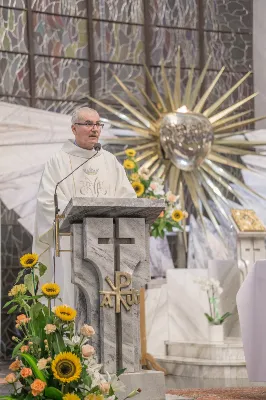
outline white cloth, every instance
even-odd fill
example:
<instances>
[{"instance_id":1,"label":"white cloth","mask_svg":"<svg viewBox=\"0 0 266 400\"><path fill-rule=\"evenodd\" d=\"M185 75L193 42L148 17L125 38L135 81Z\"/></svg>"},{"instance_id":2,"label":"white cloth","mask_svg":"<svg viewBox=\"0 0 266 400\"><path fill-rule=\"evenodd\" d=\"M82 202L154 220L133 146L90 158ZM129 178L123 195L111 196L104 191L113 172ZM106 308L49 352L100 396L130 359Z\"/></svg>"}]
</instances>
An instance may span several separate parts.
<instances>
[{"instance_id":1,"label":"white cloth","mask_svg":"<svg viewBox=\"0 0 266 400\"><path fill-rule=\"evenodd\" d=\"M41 180L37 198L37 203L35 223L35 229L33 239L33 251L39 254L45 253L39 258L48 268L48 272L45 276L45 281L53 279L52 257L53 249L53 224L55 212L54 203L54 193L56 184L70 173L81 164L92 156L95 156L71 175L58 186L57 190L59 210L62 212L72 197L136 198L135 192L127 178L126 174L123 167L111 153L102 149L96 154L95 150L87 150L76 146L72 140L68 140L63 146L61 150L57 153L46 163ZM61 253L60 258L56 258L56 281L60 285L62 290L61 295L63 302L74 305L74 288L71 282L71 260L70 253ZM64 238L61 242L61 249L69 249L70 243L69 238Z\"/></svg>"},{"instance_id":2,"label":"white cloth","mask_svg":"<svg viewBox=\"0 0 266 400\"><path fill-rule=\"evenodd\" d=\"M237 304L242 338L249 381L254 382L266 382L266 318L265 313L266 291L266 260L260 260L256 262L254 266L248 274L237 295Z\"/></svg>"}]
</instances>

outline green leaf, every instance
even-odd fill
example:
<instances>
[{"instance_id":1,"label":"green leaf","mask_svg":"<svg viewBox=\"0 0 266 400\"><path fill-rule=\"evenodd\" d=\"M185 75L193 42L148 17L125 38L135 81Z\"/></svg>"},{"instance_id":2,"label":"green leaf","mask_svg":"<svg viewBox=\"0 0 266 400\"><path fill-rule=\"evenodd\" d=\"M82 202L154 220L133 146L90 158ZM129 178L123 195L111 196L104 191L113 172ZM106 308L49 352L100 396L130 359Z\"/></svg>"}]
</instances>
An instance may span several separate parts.
<instances>
[{"instance_id":1,"label":"green leaf","mask_svg":"<svg viewBox=\"0 0 266 400\"><path fill-rule=\"evenodd\" d=\"M57 332L55 332L53 338L53 347L56 354L57 354L66 350L64 342L62 336Z\"/></svg>"},{"instance_id":2,"label":"green leaf","mask_svg":"<svg viewBox=\"0 0 266 400\"><path fill-rule=\"evenodd\" d=\"M36 360L34 357L28 354L24 353L20 354L20 356L23 360L27 362L27 363L31 368L35 377L43 381L44 382L46 382L46 379L43 373L38 368Z\"/></svg>"},{"instance_id":3,"label":"green leaf","mask_svg":"<svg viewBox=\"0 0 266 400\"><path fill-rule=\"evenodd\" d=\"M222 323L223 323L225 319L232 315L230 312L226 312L225 314L220 317L221 324Z\"/></svg>"},{"instance_id":4,"label":"green leaf","mask_svg":"<svg viewBox=\"0 0 266 400\"><path fill-rule=\"evenodd\" d=\"M12 313L17 309L18 305L14 305L14 306L10 308L7 312L7 314L11 314Z\"/></svg>"},{"instance_id":5,"label":"green leaf","mask_svg":"<svg viewBox=\"0 0 266 400\"><path fill-rule=\"evenodd\" d=\"M12 358L14 358L17 354L19 351L21 347L24 343L24 339L23 341L17 344L13 350L12 354Z\"/></svg>"},{"instance_id":6,"label":"green leaf","mask_svg":"<svg viewBox=\"0 0 266 400\"><path fill-rule=\"evenodd\" d=\"M0 396L0 399L7 400L14 400L14 397L9 397L11 396L3 395L5 396Z\"/></svg>"},{"instance_id":7,"label":"green leaf","mask_svg":"<svg viewBox=\"0 0 266 400\"><path fill-rule=\"evenodd\" d=\"M5 306L4 304L3 309L7 307L13 302L16 300L13 299L5 303Z\"/></svg>"},{"instance_id":8,"label":"green leaf","mask_svg":"<svg viewBox=\"0 0 266 400\"><path fill-rule=\"evenodd\" d=\"M41 311L44 306L44 305L40 303L38 303L34 304L31 308L31 315L33 319L34 317L34 319L38 317Z\"/></svg>"},{"instance_id":9,"label":"green leaf","mask_svg":"<svg viewBox=\"0 0 266 400\"><path fill-rule=\"evenodd\" d=\"M55 400L61 400L63 397L63 393L59 390L53 387L47 387L45 390L45 394L46 398L52 399Z\"/></svg>"},{"instance_id":10,"label":"green leaf","mask_svg":"<svg viewBox=\"0 0 266 400\"><path fill-rule=\"evenodd\" d=\"M14 284L15 286L17 284L23 275L24 274L24 270L21 270L18 274L17 278Z\"/></svg>"},{"instance_id":11,"label":"green leaf","mask_svg":"<svg viewBox=\"0 0 266 400\"><path fill-rule=\"evenodd\" d=\"M33 295L35 295L33 283L33 277L31 273L30 273L26 275L25 275L24 279L24 283L26 286L29 292Z\"/></svg>"},{"instance_id":12,"label":"green leaf","mask_svg":"<svg viewBox=\"0 0 266 400\"><path fill-rule=\"evenodd\" d=\"M41 278L45 273L47 269L47 267L43 264L40 262L38 263L39 269L39 273Z\"/></svg>"},{"instance_id":13,"label":"green leaf","mask_svg":"<svg viewBox=\"0 0 266 400\"><path fill-rule=\"evenodd\" d=\"M118 377L123 374L126 370L126 368L122 368L124 369L119 369L116 374L117 378Z\"/></svg>"},{"instance_id":14,"label":"green leaf","mask_svg":"<svg viewBox=\"0 0 266 400\"><path fill-rule=\"evenodd\" d=\"M206 318L207 318L210 323L212 323L214 321L213 316L212 318L209 314L205 313L204 314Z\"/></svg>"}]
</instances>

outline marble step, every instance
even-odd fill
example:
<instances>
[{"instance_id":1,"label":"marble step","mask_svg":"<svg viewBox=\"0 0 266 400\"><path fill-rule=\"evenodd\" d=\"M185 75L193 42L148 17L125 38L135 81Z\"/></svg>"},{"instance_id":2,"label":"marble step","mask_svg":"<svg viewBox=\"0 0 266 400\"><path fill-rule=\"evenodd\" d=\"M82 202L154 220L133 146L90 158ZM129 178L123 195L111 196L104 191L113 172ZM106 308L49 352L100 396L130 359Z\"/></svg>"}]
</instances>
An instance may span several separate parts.
<instances>
[{"instance_id":1,"label":"marble step","mask_svg":"<svg viewBox=\"0 0 266 400\"><path fill-rule=\"evenodd\" d=\"M245 358L244 353L242 342L238 339L239 340L230 340L223 343L199 342L198 343L192 342L165 342L166 350L166 355L171 356L192 358L204 360L215 360L232 361L236 360L240 361L245 362Z\"/></svg>"},{"instance_id":2,"label":"marble step","mask_svg":"<svg viewBox=\"0 0 266 400\"><path fill-rule=\"evenodd\" d=\"M244 361L236 360L214 360L193 358L172 356L159 356L155 357L160 366L166 369L167 373L170 375L181 376L185 377L217 379L219 378L224 379L247 379L247 375L246 366Z\"/></svg>"}]
</instances>

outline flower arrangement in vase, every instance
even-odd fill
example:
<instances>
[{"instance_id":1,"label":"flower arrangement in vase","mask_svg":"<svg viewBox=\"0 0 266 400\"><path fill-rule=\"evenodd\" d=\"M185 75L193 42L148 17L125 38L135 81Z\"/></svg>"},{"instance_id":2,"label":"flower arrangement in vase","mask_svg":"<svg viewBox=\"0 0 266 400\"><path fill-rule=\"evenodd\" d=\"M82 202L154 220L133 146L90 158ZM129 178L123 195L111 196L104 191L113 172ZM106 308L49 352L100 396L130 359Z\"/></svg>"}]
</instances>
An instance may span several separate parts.
<instances>
[{"instance_id":1,"label":"flower arrangement in vase","mask_svg":"<svg viewBox=\"0 0 266 400\"><path fill-rule=\"evenodd\" d=\"M46 273L46 266L41 263L37 254L25 254L20 260L22 268L17 277L15 284L8 294L11 299L5 304L5 308L9 307L8 314L16 314L16 327L18 334L12 338L16 345L11 356L15 359L9 367L10 372L5 378L5 382L11 386L11 395L0 396L0 399L10 400L14 399L25 400L42 400L46 399L55 400L117 400L116 392L125 390L124 384L120 381L119 376L123 371L111 376L107 373L103 376L100 371L102 366L95 361L95 349L90 343L90 339L95 333L93 328L85 323L77 333L75 326L76 310L67 305L63 304L52 307L52 300L62 301L58 298L61 288L55 283L45 283L38 290L40 277ZM139 393L140 388L130 393L126 398L130 398Z\"/></svg>"},{"instance_id":2,"label":"flower arrangement in vase","mask_svg":"<svg viewBox=\"0 0 266 400\"><path fill-rule=\"evenodd\" d=\"M123 164L127 174L128 178L138 197L153 199L164 199L165 201L166 208L154 222L151 227L150 235L156 238L159 237L164 238L166 231L170 232L176 229L181 231L183 230L180 224L180 222L188 217L187 211L181 209L178 197L170 191L165 192L163 182L163 180L158 177L150 177L150 172L148 169L140 167L136 159L136 151L133 149L126 149L125 153L127 157Z\"/></svg>"}]
</instances>

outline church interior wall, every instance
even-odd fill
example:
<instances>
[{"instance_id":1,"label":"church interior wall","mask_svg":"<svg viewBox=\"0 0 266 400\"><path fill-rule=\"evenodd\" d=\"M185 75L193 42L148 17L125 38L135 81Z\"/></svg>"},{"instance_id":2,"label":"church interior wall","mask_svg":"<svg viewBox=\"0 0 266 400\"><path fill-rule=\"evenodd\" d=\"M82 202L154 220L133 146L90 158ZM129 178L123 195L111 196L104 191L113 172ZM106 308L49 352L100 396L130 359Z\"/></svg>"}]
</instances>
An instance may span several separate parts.
<instances>
[{"instance_id":1,"label":"church interior wall","mask_svg":"<svg viewBox=\"0 0 266 400\"><path fill-rule=\"evenodd\" d=\"M0 5L0 21L5 27L4 39L0 44L0 101L4 101L68 114L78 105L87 103L87 94L108 102L118 109L123 110L112 98L111 93L120 94L120 90L112 75L114 71L133 92L137 83L143 88L149 84L144 78L144 70L143 63L147 64L162 94L163 86L159 72L161 58L165 60L168 77L173 80L174 74L174 57L180 44L182 53L182 81L185 86L189 67L195 65L195 75L199 76L209 55L213 57L205 81L205 89L222 66L227 67L213 95L217 98L228 89L250 69L253 63L252 56L252 0L207 0L203 1L189 0L172 1L168 0L108 0L105 7L100 0L87 1L77 0L56 6L60 2L46 1L32 1L32 9L27 11L25 0L5 1ZM18 223L16 214L9 210L1 202L1 299L3 304L16 274L20 255L31 250L31 235ZM2 315L1 350L1 357L8 357L10 353L13 321L3 311ZM250 77L229 99L230 103L236 102L239 97L247 96L253 92L253 77ZM249 110L252 117L253 104L249 101L243 110ZM176 255L174 239L170 239L172 250L172 254ZM238 8L243 11L240 16L237 12ZM93 7L86 8L90 2ZM261 3L265 0L255 0Z\"/></svg>"}]
</instances>

